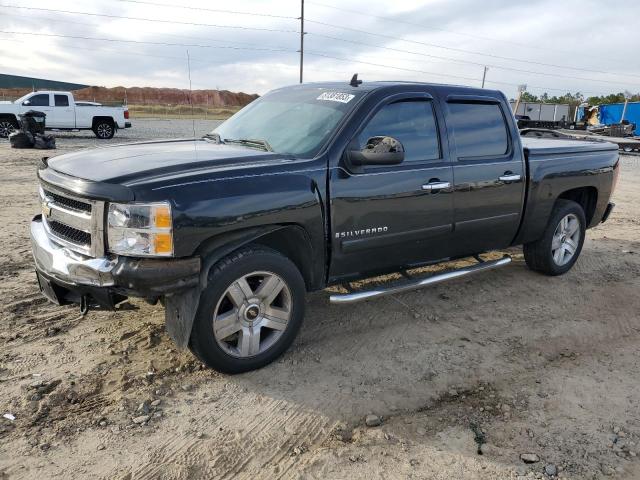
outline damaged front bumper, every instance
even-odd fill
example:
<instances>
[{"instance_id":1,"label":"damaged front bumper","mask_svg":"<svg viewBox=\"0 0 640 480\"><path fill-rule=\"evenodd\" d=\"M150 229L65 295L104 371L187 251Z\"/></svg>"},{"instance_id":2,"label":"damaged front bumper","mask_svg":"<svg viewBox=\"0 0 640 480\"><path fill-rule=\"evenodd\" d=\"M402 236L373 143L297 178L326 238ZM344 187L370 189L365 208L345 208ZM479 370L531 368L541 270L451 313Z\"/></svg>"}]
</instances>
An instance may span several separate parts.
<instances>
[{"instance_id":1,"label":"damaged front bumper","mask_svg":"<svg viewBox=\"0 0 640 480\"><path fill-rule=\"evenodd\" d=\"M52 301L58 304L83 303L98 305L104 308L113 309L115 305L130 296L154 299L187 290L199 285L200 267L200 257L172 259L135 258L111 255L99 258L93 258L74 252L50 239L45 230L41 216L36 216L31 223L31 235L32 251L41 292Z\"/></svg>"}]
</instances>

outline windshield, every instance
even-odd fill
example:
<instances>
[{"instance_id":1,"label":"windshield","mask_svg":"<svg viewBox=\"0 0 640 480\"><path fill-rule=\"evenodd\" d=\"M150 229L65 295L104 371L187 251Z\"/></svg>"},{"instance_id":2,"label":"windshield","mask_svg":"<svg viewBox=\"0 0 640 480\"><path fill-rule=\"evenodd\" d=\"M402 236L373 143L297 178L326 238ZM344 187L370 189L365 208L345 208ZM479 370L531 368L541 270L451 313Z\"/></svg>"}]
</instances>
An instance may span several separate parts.
<instances>
[{"instance_id":1,"label":"windshield","mask_svg":"<svg viewBox=\"0 0 640 480\"><path fill-rule=\"evenodd\" d=\"M33 94L35 92L30 92L26 94L13 102L16 104L20 104Z\"/></svg>"},{"instance_id":2,"label":"windshield","mask_svg":"<svg viewBox=\"0 0 640 480\"><path fill-rule=\"evenodd\" d=\"M256 100L231 117L214 130L211 134L218 134L222 142L242 144L250 147L265 146L277 153L308 157L314 157L341 120L355 105L364 92L348 92L349 88L342 90L305 86L288 88L271 92Z\"/></svg>"}]
</instances>

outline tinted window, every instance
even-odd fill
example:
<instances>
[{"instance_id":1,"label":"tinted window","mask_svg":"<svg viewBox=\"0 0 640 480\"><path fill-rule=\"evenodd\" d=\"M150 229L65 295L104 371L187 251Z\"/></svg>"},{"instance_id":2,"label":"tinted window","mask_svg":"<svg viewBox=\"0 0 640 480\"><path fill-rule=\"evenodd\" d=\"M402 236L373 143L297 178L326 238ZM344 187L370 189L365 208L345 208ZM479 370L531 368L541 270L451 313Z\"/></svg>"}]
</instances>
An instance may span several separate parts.
<instances>
[{"instance_id":1,"label":"tinted window","mask_svg":"<svg viewBox=\"0 0 640 480\"><path fill-rule=\"evenodd\" d=\"M431 160L440 158L440 150L437 127L431 102L427 101L402 101L387 105L377 112L357 138L361 149L365 146L369 138L376 136L388 136L393 137L401 142L405 150L405 161L412 161Z\"/></svg>"},{"instance_id":2,"label":"tinted window","mask_svg":"<svg viewBox=\"0 0 640 480\"><path fill-rule=\"evenodd\" d=\"M29 105L32 106L49 106L49 94L39 94L33 96L29 99L30 103Z\"/></svg>"},{"instance_id":3,"label":"tinted window","mask_svg":"<svg viewBox=\"0 0 640 480\"><path fill-rule=\"evenodd\" d=\"M62 107L68 107L69 105L68 97L65 95L56 95L54 96L55 100L55 106Z\"/></svg>"},{"instance_id":4,"label":"tinted window","mask_svg":"<svg viewBox=\"0 0 640 480\"><path fill-rule=\"evenodd\" d=\"M457 103L449 103L448 107L453 128L458 158L468 157L501 156L508 151L508 136L504 117L499 104Z\"/></svg>"}]
</instances>

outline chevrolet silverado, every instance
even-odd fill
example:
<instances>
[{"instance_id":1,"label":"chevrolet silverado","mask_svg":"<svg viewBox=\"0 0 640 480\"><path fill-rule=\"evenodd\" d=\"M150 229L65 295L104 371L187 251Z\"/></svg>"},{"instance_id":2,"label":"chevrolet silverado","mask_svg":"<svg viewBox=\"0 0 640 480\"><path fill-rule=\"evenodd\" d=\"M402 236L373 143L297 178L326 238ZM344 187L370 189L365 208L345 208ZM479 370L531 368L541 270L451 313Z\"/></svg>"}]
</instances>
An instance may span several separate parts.
<instances>
[{"instance_id":1,"label":"chevrolet silverado","mask_svg":"<svg viewBox=\"0 0 640 480\"><path fill-rule=\"evenodd\" d=\"M613 206L610 200L619 171L617 146L611 144L521 137L506 97L499 91L454 86L401 82L361 82L355 78L350 82L307 84L275 90L254 101L203 138L146 142L71 153L43 160L38 171L42 211L31 223L32 248L39 285L44 295L58 304L79 303L83 311L93 307L112 308L129 296L164 304L167 332L180 348L188 347L209 367L232 374L261 367L274 360L291 345L303 321L306 293L383 274L466 257L476 258L474 265L429 276L407 275L407 279L370 289L337 291L329 297L333 304L347 304L401 292L509 264L511 258L482 259L483 253L522 244L527 266L546 275L562 275L574 265L581 251L587 229L607 220Z\"/></svg>"}]
</instances>

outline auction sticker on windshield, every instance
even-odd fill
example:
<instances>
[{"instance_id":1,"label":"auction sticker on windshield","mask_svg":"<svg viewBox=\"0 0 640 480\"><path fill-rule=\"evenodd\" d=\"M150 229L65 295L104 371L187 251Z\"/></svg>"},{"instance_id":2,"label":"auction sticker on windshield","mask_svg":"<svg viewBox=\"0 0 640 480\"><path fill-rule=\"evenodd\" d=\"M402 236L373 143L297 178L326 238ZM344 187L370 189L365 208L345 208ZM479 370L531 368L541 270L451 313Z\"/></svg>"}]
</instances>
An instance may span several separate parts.
<instances>
[{"instance_id":1,"label":"auction sticker on windshield","mask_svg":"<svg viewBox=\"0 0 640 480\"><path fill-rule=\"evenodd\" d=\"M328 91L330 92L323 92L319 97L318 95L317 100L332 101L343 103L347 103L353 99L356 95L339 92L334 92Z\"/></svg>"}]
</instances>

